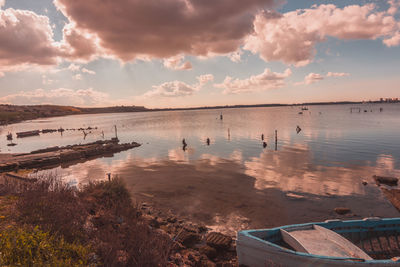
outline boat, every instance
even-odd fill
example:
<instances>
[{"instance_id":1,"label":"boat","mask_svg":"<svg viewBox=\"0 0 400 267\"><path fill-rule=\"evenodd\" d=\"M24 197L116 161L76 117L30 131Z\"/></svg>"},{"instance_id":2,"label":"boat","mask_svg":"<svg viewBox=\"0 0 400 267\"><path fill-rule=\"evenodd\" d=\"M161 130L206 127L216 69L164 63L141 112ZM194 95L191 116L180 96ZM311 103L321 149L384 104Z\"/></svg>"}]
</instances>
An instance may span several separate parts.
<instances>
[{"instance_id":1,"label":"boat","mask_svg":"<svg viewBox=\"0 0 400 267\"><path fill-rule=\"evenodd\" d=\"M28 137L31 136L35 136L40 134L40 131L38 130L33 130L33 131L17 132L16 134L18 138Z\"/></svg>"},{"instance_id":2,"label":"boat","mask_svg":"<svg viewBox=\"0 0 400 267\"><path fill-rule=\"evenodd\" d=\"M374 217L361 220L342 221L338 220L328 220L324 222L290 225L270 229L248 230L239 231L237 235L237 253L240 266L258 267L271 266L392 266L400 266L400 218L382 219Z\"/></svg>"}]
</instances>

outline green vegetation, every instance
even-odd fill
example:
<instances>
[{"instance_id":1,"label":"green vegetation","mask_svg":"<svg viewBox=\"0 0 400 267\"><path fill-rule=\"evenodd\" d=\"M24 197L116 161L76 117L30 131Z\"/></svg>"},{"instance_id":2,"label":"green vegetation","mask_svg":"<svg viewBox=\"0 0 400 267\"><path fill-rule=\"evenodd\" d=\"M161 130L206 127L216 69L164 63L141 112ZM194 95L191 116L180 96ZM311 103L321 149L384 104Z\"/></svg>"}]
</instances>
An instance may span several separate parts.
<instances>
[{"instance_id":1,"label":"green vegetation","mask_svg":"<svg viewBox=\"0 0 400 267\"><path fill-rule=\"evenodd\" d=\"M23 266L150 266L165 266L169 255L172 242L168 236L152 229L142 217L140 210L133 205L129 193L120 179L93 183L88 184L80 190L71 187L52 177L39 179L38 182L21 185L11 184L0 185L0 220L0 265Z\"/></svg>"},{"instance_id":2,"label":"green vegetation","mask_svg":"<svg viewBox=\"0 0 400 267\"><path fill-rule=\"evenodd\" d=\"M1 251L0 262L1 266L7 265L16 266L87 266L89 257L90 248L78 244L68 243L62 238L57 238L53 235L43 232L36 227L30 230L19 228L11 228L0 232L0 253Z\"/></svg>"}]
</instances>

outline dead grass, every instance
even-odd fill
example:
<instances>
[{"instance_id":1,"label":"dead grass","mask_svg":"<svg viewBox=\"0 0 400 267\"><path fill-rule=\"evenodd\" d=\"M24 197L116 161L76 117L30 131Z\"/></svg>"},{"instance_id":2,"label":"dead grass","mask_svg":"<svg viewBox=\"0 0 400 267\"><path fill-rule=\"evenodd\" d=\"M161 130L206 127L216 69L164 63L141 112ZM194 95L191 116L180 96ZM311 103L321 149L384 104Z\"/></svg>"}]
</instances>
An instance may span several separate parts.
<instances>
[{"instance_id":1,"label":"dead grass","mask_svg":"<svg viewBox=\"0 0 400 267\"><path fill-rule=\"evenodd\" d=\"M169 237L154 230L143 220L137 207L133 204L129 193L120 179L114 179L110 181L91 183L80 190L72 188L54 177L38 178L38 182L24 186L23 189L13 190L10 186L7 190L18 197L15 201L15 220L20 226L36 227L53 235L61 237L68 242L80 244L91 247L102 266L166 266L172 242Z\"/></svg>"}]
</instances>

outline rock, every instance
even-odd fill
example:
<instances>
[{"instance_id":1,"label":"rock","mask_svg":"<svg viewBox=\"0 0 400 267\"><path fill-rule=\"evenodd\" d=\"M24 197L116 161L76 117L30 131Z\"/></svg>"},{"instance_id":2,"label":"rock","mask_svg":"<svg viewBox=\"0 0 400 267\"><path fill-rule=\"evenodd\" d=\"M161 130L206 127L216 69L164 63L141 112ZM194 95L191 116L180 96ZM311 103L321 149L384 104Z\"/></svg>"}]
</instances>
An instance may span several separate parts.
<instances>
[{"instance_id":1,"label":"rock","mask_svg":"<svg viewBox=\"0 0 400 267\"><path fill-rule=\"evenodd\" d=\"M212 232L207 235L206 240L207 245L208 245L217 249L229 249L230 246L232 241L232 238L230 237L217 232Z\"/></svg>"},{"instance_id":2,"label":"rock","mask_svg":"<svg viewBox=\"0 0 400 267\"><path fill-rule=\"evenodd\" d=\"M368 184L368 182L364 181L362 181L362 183L364 186Z\"/></svg>"},{"instance_id":3,"label":"rock","mask_svg":"<svg viewBox=\"0 0 400 267\"><path fill-rule=\"evenodd\" d=\"M342 215L346 214L351 212L352 211L348 208L342 207L336 207L334 210L337 214Z\"/></svg>"},{"instance_id":4,"label":"rock","mask_svg":"<svg viewBox=\"0 0 400 267\"><path fill-rule=\"evenodd\" d=\"M168 223L173 223L177 222L177 218L175 217L169 217L167 220Z\"/></svg>"},{"instance_id":5,"label":"rock","mask_svg":"<svg viewBox=\"0 0 400 267\"><path fill-rule=\"evenodd\" d=\"M198 226L198 232L201 233L205 232L209 229L205 226L203 225L199 225L201 226Z\"/></svg>"},{"instance_id":6,"label":"rock","mask_svg":"<svg viewBox=\"0 0 400 267\"><path fill-rule=\"evenodd\" d=\"M195 266L198 267L196 266L200 267L216 267L216 264L213 262L207 259L203 259L199 262L200 263Z\"/></svg>"},{"instance_id":7,"label":"rock","mask_svg":"<svg viewBox=\"0 0 400 267\"><path fill-rule=\"evenodd\" d=\"M217 252L216 249L207 245L200 247L199 252L205 255L210 259L212 260L213 259L217 256Z\"/></svg>"},{"instance_id":8,"label":"rock","mask_svg":"<svg viewBox=\"0 0 400 267\"><path fill-rule=\"evenodd\" d=\"M185 246L187 247L191 247L201 240L201 236L199 234L188 231L184 229L183 229L181 233L177 236L176 240L181 243Z\"/></svg>"},{"instance_id":9,"label":"rock","mask_svg":"<svg viewBox=\"0 0 400 267\"><path fill-rule=\"evenodd\" d=\"M375 180L378 186L381 184L385 184L391 186L396 186L398 183L398 178L394 177L386 177L374 175L373 177Z\"/></svg>"}]
</instances>

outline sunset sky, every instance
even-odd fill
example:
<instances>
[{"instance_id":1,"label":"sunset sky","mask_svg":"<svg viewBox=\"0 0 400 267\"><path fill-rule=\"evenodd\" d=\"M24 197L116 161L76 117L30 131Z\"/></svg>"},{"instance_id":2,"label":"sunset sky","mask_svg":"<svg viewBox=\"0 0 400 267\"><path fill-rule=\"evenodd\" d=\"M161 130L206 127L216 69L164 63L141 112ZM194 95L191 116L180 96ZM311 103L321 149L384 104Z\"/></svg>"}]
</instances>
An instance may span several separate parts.
<instances>
[{"instance_id":1,"label":"sunset sky","mask_svg":"<svg viewBox=\"0 0 400 267\"><path fill-rule=\"evenodd\" d=\"M246 104L373 100L383 97L400 97L400 0L353 1L349 0L289 0L285 1L269 0L54 0L0 0L0 103L21 104L52 104L84 106L139 105L149 107L181 107Z\"/></svg>"}]
</instances>

